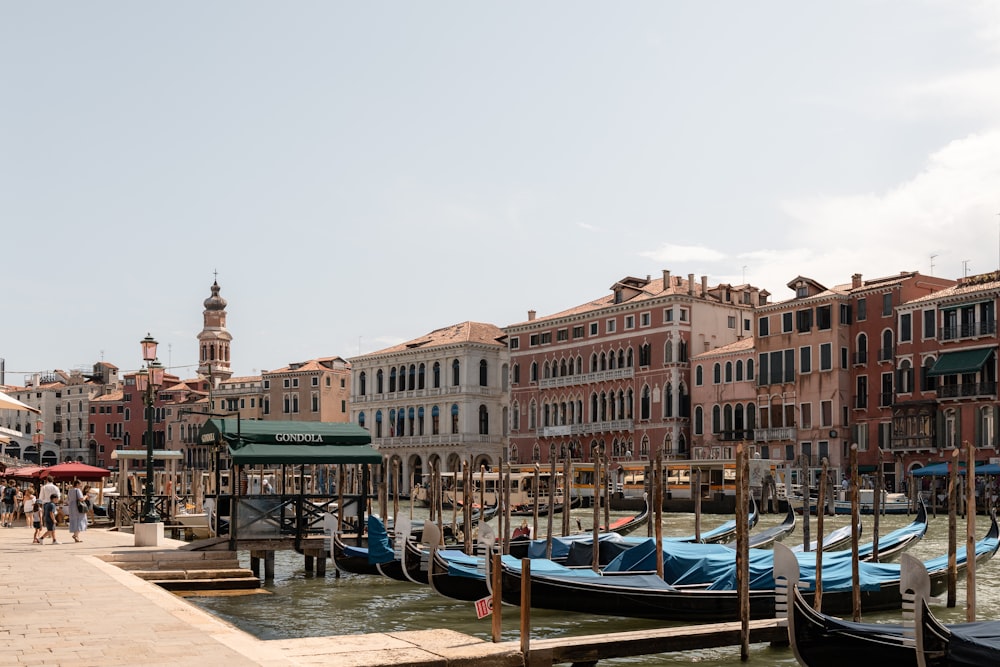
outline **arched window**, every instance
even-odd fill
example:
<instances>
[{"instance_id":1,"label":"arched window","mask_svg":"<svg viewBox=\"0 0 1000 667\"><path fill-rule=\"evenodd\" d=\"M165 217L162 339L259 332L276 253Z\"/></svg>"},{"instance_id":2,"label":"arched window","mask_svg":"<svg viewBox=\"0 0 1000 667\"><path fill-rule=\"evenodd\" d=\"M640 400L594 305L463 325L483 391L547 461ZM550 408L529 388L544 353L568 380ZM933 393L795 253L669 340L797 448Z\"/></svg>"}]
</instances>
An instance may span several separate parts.
<instances>
[{"instance_id":1,"label":"arched window","mask_svg":"<svg viewBox=\"0 0 1000 667\"><path fill-rule=\"evenodd\" d=\"M416 390L416 366L412 364L409 367L408 381L408 385L407 389L411 391Z\"/></svg>"},{"instance_id":2,"label":"arched window","mask_svg":"<svg viewBox=\"0 0 1000 667\"><path fill-rule=\"evenodd\" d=\"M721 432L721 410L720 406L716 404L712 409L712 430L713 434L717 434Z\"/></svg>"},{"instance_id":3,"label":"arched window","mask_svg":"<svg viewBox=\"0 0 1000 667\"><path fill-rule=\"evenodd\" d=\"M489 435L489 419L488 410L485 405L480 405L479 410L479 435Z\"/></svg>"},{"instance_id":4,"label":"arched window","mask_svg":"<svg viewBox=\"0 0 1000 667\"><path fill-rule=\"evenodd\" d=\"M743 381L744 378L743 373L744 369L742 360L737 360L735 366L735 380L738 382Z\"/></svg>"},{"instance_id":5,"label":"arched window","mask_svg":"<svg viewBox=\"0 0 1000 667\"><path fill-rule=\"evenodd\" d=\"M640 442L640 458L648 458L649 454L649 440L648 436L644 435Z\"/></svg>"},{"instance_id":6,"label":"arched window","mask_svg":"<svg viewBox=\"0 0 1000 667\"><path fill-rule=\"evenodd\" d=\"M452 362L452 386L460 386L460 364L457 359Z\"/></svg>"},{"instance_id":7,"label":"arched window","mask_svg":"<svg viewBox=\"0 0 1000 667\"><path fill-rule=\"evenodd\" d=\"M395 367L390 369L389 380L389 392L391 393L396 391L396 386L397 372Z\"/></svg>"},{"instance_id":8,"label":"arched window","mask_svg":"<svg viewBox=\"0 0 1000 667\"><path fill-rule=\"evenodd\" d=\"M909 360L904 359L900 363L897 372L897 387L899 393L911 393L913 390L913 371L912 366Z\"/></svg>"},{"instance_id":9,"label":"arched window","mask_svg":"<svg viewBox=\"0 0 1000 667\"><path fill-rule=\"evenodd\" d=\"M890 361L893 357L893 331L890 329L885 329L882 334L882 345L879 356L879 361Z\"/></svg>"},{"instance_id":10,"label":"arched window","mask_svg":"<svg viewBox=\"0 0 1000 667\"><path fill-rule=\"evenodd\" d=\"M512 417L512 430L517 432L520 428L520 412L519 403L515 401L512 406L511 419Z\"/></svg>"},{"instance_id":11,"label":"arched window","mask_svg":"<svg viewBox=\"0 0 1000 667\"><path fill-rule=\"evenodd\" d=\"M751 431L747 438L753 438L752 432L756 427L756 406L752 403L748 403L746 406L746 428Z\"/></svg>"},{"instance_id":12,"label":"arched window","mask_svg":"<svg viewBox=\"0 0 1000 667\"><path fill-rule=\"evenodd\" d=\"M725 382L730 384L733 380L733 367L732 362L728 361L725 364Z\"/></svg>"},{"instance_id":13,"label":"arched window","mask_svg":"<svg viewBox=\"0 0 1000 667\"><path fill-rule=\"evenodd\" d=\"M667 340L664 346L664 363L672 363L673 359L673 345L671 340Z\"/></svg>"},{"instance_id":14,"label":"arched window","mask_svg":"<svg viewBox=\"0 0 1000 667\"><path fill-rule=\"evenodd\" d=\"M436 389L441 387L441 367L439 362L434 362L432 369L432 386Z\"/></svg>"},{"instance_id":15,"label":"arched window","mask_svg":"<svg viewBox=\"0 0 1000 667\"><path fill-rule=\"evenodd\" d=\"M752 358L746 361L746 378L749 382L754 380L754 362Z\"/></svg>"},{"instance_id":16,"label":"arched window","mask_svg":"<svg viewBox=\"0 0 1000 667\"><path fill-rule=\"evenodd\" d=\"M383 418L381 410L378 410L375 415L376 428L375 433L375 437L382 438L382 420Z\"/></svg>"},{"instance_id":17,"label":"arched window","mask_svg":"<svg viewBox=\"0 0 1000 667\"><path fill-rule=\"evenodd\" d=\"M520 383L520 377L519 364L514 363L512 367L512 383L516 385Z\"/></svg>"},{"instance_id":18,"label":"arched window","mask_svg":"<svg viewBox=\"0 0 1000 667\"><path fill-rule=\"evenodd\" d=\"M598 422L598 396L596 392L591 394L591 405L590 409L591 413L591 422Z\"/></svg>"},{"instance_id":19,"label":"arched window","mask_svg":"<svg viewBox=\"0 0 1000 667\"><path fill-rule=\"evenodd\" d=\"M679 342L678 349L678 362L684 363L688 361L687 342L683 339Z\"/></svg>"},{"instance_id":20,"label":"arched window","mask_svg":"<svg viewBox=\"0 0 1000 667\"><path fill-rule=\"evenodd\" d=\"M418 368L417 385L418 390L423 390L426 388L425 383L425 364L421 363Z\"/></svg>"},{"instance_id":21,"label":"arched window","mask_svg":"<svg viewBox=\"0 0 1000 667\"><path fill-rule=\"evenodd\" d=\"M359 375L359 393L362 397L366 395L366 384L367 376L365 371L362 371Z\"/></svg>"},{"instance_id":22,"label":"arched window","mask_svg":"<svg viewBox=\"0 0 1000 667\"><path fill-rule=\"evenodd\" d=\"M731 434L733 427L733 413L731 405L728 404L723 407L723 429L727 434Z\"/></svg>"},{"instance_id":23,"label":"arched window","mask_svg":"<svg viewBox=\"0 0 1000 667\"><path fill-rule=\"evenodd\" d=\"M436 405L431 408L432 424L432 435L440 435L440 408Z\"/></svg>"},{"instance_id":24,"label":"arched window","mask_svg":"<svg viewBox=\"0 0 1000 667\"><path fill-rule=\"evenodd\" d=\"M863 333L860 333L857 338L857 350L855 362L859 364L863 364L867 363L867 350L868 346L867 339L867 335Z\"/></svg>"},{"instance_id":25,"label":"arched window","mask_svg":"<svg viewBox=\"0 0 1000 667\"><path fill-rule=\"evenodd\" d=\"M547 359L543 364L543 378L548 379L552 377L552 372L550 367L550 363Z\"/></svg>"},{"instance_id":26,"label":"arched window","mask_svg":"<svg viewBox=\"0 0 1000 667\"><path fill-rule=\"evenodd\" d=\"M591 367L590 372L597 372L598 368L598 354L594 353L591 358Z\"/></svg>"},{"instance_id":27,"label":"arched window","mask_svg":"<svg viewBox=\"0 0 1000 667\"><path fill-rule=\"evenodd\" d=\"M694 431L696 435L703 435L703 412L701 406L696 406L694 414Z\"/></svg>"},{"instance_id":28,"label":"arched window","mask_svg":"<svg viewBox=\"0 0 1000 667\"><path fill-rule=\"evenodd\" d=\"M536 429L536 404L533 399L529 405L528 421L529 429L532 430Z\"/></svg>"},{"instance_id":29,"label":"arched window","mask_svg":"<svg viewBox=\"0 0 1000 667\"><path fill-rule=\"evenodd\" d=\"M703 386L703 368L701 365L697 365L695 371L696 378L695 381L697 386Z\"/></svg>"},{"instance_id":30,"label":"arched window","mask_svg":"<svg viewBox=\"0 0 1000 667\"><path fill-rule=\"evenodd\" d=\"M538 365L536 361L532 361L530 368L530 382L538 382Z\"/></svg>"},{"instance_id":31,"label":"arched window","mask_svg":"<svg viewBox=\"0 0 1000 667\"><path fill-rule=\"evenodd\" d=\"M644 385L642 391L641 398L640 419L647 420L650 418L650 389L648 385Z\"/></svg>"},{"instance_id":32,"label":"arched window","mask_svg":"<svg viewBox=\"0 0 1000 667\"><path fill-rule=\"evenodd\" d=\"M487 374L488 365L486 360L481 360L479 367L479 382L480 386L488 386L488 372Z\"/></svg>"},{"instance_id":33,"label":"arched window","mask_svg":"<svg viewBox=\"0 0 1000 667\"><path fill-rule=\"evenodd\" d=\"M532 450L532 462L540 462L540 447L538 443L535 443Z\"/></svg>"},{"instance_id":34,"label":"arched window","mask_svg":"<svg viewBox=\"0 0 1000 667\"><path fill-rule=\"evenodd\" d=\"M673 417L673 391L672 384L668 383L665 388L664 395L664 415L667 419Z\"/></svg>"},{"instance_id":35,"label":"arched window","mask_svg":"<svg viewBox=\"0 0 1000 667\"><path fill-rule=\"evenodd\" d=\"M721 384L721 367L719 363L715 363L713 366L713 384Z\"/></svg>"},{"instance_id":36,"label":"arched window","mask_svg":"<svg viewBox=\"0 0 1000 667\"><path fill-rule=\"evenodd\" d=\"M459 434L459 407L457 404L453 404L451 408L451 423L452 427L451 434Z\"/></svg>"}]
</instances>

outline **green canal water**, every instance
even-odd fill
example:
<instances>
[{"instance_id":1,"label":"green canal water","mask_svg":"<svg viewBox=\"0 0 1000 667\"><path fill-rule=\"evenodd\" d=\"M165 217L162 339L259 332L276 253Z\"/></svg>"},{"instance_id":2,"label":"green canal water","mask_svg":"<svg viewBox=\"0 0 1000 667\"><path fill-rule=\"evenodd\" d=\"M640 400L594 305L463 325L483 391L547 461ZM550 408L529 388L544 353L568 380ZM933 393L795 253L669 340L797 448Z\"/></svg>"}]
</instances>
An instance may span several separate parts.
<instances>
[{"instance_id":1,"label":"green canal water","mask_svg":"<svg viewBox=\"0 0 1000 667\"><path fill-rule=\"evenodd\" d=\"M345 574L336 577L331 562L325 578L306 574L302 557L290 551L277 553L275 579L265 585L268 595L190 598L191 602L262 639L272 639L447 628L485 639L491 636L491 619L478 620L472 603L451 600L434 594L427 586L397 582L383 577ZM558 612L532 609L532 638L571 636L681 625L641 619L596 617L581 613ZM738 647L713 649L603 661L602 665L661 665L698 663L707 667L741 664ZM977 568L977 618L1000 619L1000 557ZM927 536L909 551L923 561L947 553L947 515L931 518ZM750 662L763 665L796 665L791 650L757 643L751 646ZM688 535L694 532L693 514L664 514L664 535ZM952 609L935 605L935 613L947 622L965 621L964 574L958 581L958 605ZM518 607L503 607L503 640L518 640L519 622ZM882 516L879 531L883 535L912 521L913 516ZM863 620L877 622L898 622L899 612L867 615ZM716 515L703 515L702 528L706 531L730 518ZM849 523L846 515L825 518L825 532ZM784 515L764 515L755 531L780 523ZM788 546L803 542L801 516L795 532L783 540ZM864 517L863 541L872 539L873 517ZM987 517L977 517L977 535L982 538L989 526ZM591 520L590 510L574 510L585 526ZM964 547L965 520L959 519L958 544ZM811 521L812 539L816 537L815 516ZM244 552L240 560L248 567L250 557Z\"/></svg>"}]
</instances>

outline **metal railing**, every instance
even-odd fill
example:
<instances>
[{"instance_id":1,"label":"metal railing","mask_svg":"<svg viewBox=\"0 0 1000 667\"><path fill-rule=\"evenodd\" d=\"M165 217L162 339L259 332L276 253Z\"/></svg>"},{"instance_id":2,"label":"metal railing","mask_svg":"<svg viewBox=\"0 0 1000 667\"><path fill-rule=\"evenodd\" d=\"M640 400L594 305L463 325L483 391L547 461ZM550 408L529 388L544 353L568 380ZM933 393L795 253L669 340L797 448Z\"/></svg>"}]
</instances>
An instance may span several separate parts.
<instances>
[{"instance_id":1,"label":"metal railing","mask_svg":"<svg viewBox=\"0 0 1000 667\"><path fill-rule=\"evenodd\" d=\"M981 382L979 383L966 383L951 385L938 385L937 390L937 394L939 398L949 398L972 397L996 395L997 391L997 382Z\"/></svg>"}]
</instances>

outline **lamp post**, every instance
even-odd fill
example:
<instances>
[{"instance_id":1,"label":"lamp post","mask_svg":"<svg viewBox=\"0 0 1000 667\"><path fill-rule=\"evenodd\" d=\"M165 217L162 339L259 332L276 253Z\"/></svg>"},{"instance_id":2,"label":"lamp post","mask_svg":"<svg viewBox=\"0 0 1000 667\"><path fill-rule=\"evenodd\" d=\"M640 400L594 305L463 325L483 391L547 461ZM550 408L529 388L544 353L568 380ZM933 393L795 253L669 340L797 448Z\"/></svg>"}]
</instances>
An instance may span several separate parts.
<instances>
[{"instance_id":1,"label":"lamp post","mask_svg":"<svg viewBox=\"0 0 1000 667\"><path fill-rule=\"evenodd\" d=\"M164 368L156 359L157 341L148 334L141 342L143 356L146 366L136 374L136 384L137 390L143 393L147 419L146 442L146 476L144 509L141 518L142 523L159 523L160 518L155 509L153 498L154 483L153 478L153 458L154 444L153 421L153 408L157 390L162 386L164 377Z\"/></svg>"}]
</instances>

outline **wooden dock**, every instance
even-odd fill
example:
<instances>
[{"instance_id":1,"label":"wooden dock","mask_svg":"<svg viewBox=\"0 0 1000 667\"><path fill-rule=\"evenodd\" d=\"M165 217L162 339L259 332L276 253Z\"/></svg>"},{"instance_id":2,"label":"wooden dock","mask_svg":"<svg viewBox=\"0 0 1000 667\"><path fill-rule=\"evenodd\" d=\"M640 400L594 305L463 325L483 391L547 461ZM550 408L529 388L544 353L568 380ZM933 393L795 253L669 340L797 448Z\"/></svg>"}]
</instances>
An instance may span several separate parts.
<instances>
[{"instance_id":1,"label":"wooden dock","mask_svg":"<svg viewBox=\"0 0 1000 667\"><path fill-rule=\"evenodd\" d=\"M741 622L728 622L711 624L571 637L532 640L524 662L529 667L544 667L564 663L571 663L578 667L595 666L600 660L728 646L740 646ZM784 619L774 618L750 621L750 643L769 643L780 645L788 645L787 629Z\"/></svg>"}]
</instances>

